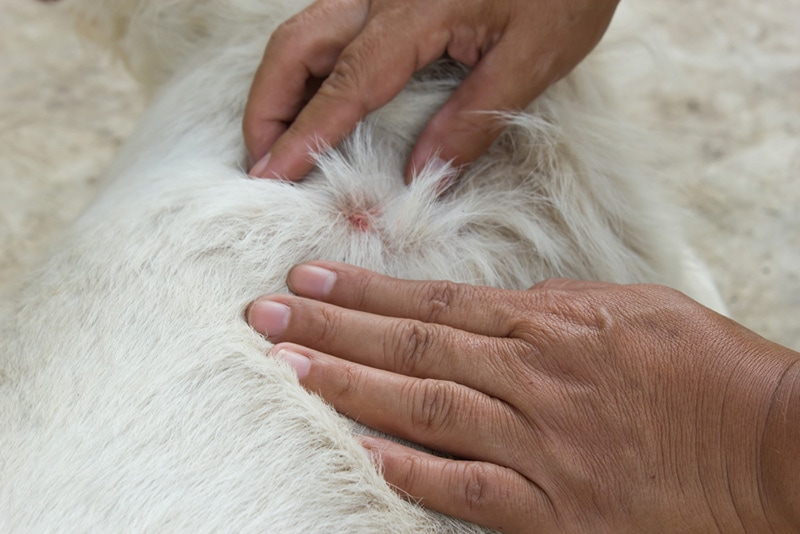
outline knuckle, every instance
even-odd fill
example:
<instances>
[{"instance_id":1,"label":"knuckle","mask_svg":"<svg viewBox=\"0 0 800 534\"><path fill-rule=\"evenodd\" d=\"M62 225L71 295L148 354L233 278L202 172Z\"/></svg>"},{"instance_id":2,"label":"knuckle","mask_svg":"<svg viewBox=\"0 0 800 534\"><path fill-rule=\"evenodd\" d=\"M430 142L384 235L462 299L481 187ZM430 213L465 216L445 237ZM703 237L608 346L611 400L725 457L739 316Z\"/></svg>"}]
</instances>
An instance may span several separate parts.
<instances>
[{"instance_id":1,"label":"knuckle","mask_svg":"<svg viewBox=\"0 0 800 534\"><path fill-rule=\"evenodd\" d=\"M269 39L268 44L268 48L275 48L282 49L292 44L298 39L302 37L305 24L303 14L298 14L283 22L274 30Z\"/></svg>"},{"instance_id":2,"label":"knuckle","mask_svg":"<svg viewBox=\"0 0 800 534\"><path fill-rule=\"evenodd\" d=\"M352 301L352 307L357 310L368 310L372 294L379 292L381 275L370 271L365 271L362 275L355 279L355 283L349 288Z\"/></svg>"},{"instance_id":3,"label":"knuckle","mask_svg":"<svg viewBox=\"0 0 800 534\"><path fill-rule=\"evenodd\" d=\"M317 345L322 348L331 343L336 336L341 322L341 315L342 311L338 308L331 306L322 306L318 315L319 319L318 333L316 337Z\"/></svg>"},{"instance_id":4,"label":"knuckle","mask_svg":"<svg viewBox=\"0 0 800 534\"><path fill-rule=\"evenodd\" d=\"M363 371L354 365L350 364L345 364L341 371L341 379L339 382L335 397L332 401L335 404L338 399L343 398L347 398L357 394L361 390L363 379Z\"/></svg>"},{"instance_id":5,"label":"knuckle","mask_svg":"<svg viewBox=\"0 0 800 534\"><path fill-rule=\"evenodd\" d=\"M421 287L421 293L417 299L420 303L421 315L421 320L431 323L436 322L442 313L448 311L455 302L460 292L464 291L464 287L451 281L438 281L425 284Z\"/></svg>"},{"instance_id":6,"label":"knuckle","mask_svg":"<svg viewBox=\"0 0 800 534\"><path fill-rule=\"evenodd\" d=\"M668 286L656 284L642 284L640 285L634 285L629 287L632 293L640 292L638 296L642 301L659 302L665 302L674 305L683 305L691 301L685 294L674 288Z\"/></svg>"},{"instance_id":7,"label":"knuckle","mask_svg":"<svg viewBox=\"0 0 800 534\"><path fill-rule=\"evenodd\" d=\"M658 316L665 322L680 322L686 317L694 317L698 320L703 320L703 315L715 313L708 309L696 306L698 304L685 294L676 289L661 285L653 284L622 286L619 298L620 303L615 306L617 313L625 316L630 321L637 317ZM621 303L625 302L625 308Z\"/></svg>"},{"instance_id":8,"label":"knuckle","mask_svg":"<svg viewBox=\"0 0 800 534\"><path fill-rule=\"evenodd\" d=\"M557 279L540 288L536 293L534 302L541 311L557 321L567 320L582 313L582 309L585 305L585 294L581 292L573 292L565 289L563 281Z\"/></svg>"},{"instance_id":9,"label":"knuckle","mask_svg":"<svg viewBox=\"0 0 800 534\"><path fill-rule=\"evenodd\" d=\"M323 39L323 31L326 26L320 24L320 20L324 15L325 2L318 2L284 21L276 27L269 38L267 49L298 55L309 51L313 45Z\"/></svg>"},{"instance_id":10,"label":"knuckle","mask_svg":"<svg viewBox=\"0 0 800 534\"><path fill-rule=\"evenodd\" d=\"M394 367L398 372L408 375L416 375L419 368L419 364L429 353L433 335L426 324L415 321L403 321L396 327L394 336L390 336L390 346L386 348L388 353L394 356Z\"/></svg>"},{"instance_id":11,"label":"knuckle","mask_svg":"<svg viewBox=\"0 0 800 534\"><path fill-rule=\"evenodd\" d=\"M518 323L516 331L524 333L520 337L529 343L530 347L537 347L540 352L547 352L566 343L593 343L604 338L619 323L613 302L609 301L604 293L591 290L573 290L568 286L574 282L567 280L555 279L535 286L537 291L528 295L529 309L538 310L533 317L527 316Z\"/></svg>"},{"instance_id":12,"label":"knuckle","mask_svg":"<svg viewBox=\"0 0 800 534\"><path fill-rule=\"evenodd\" d=\"M356 52L348 48L340 56L333 70L318 91L318 95L334 100L345 100L351 105L356 106L359 116L364 116L372 110L369 91L362 87L362 75L365 65L364 59Z\"/></svg>"},{"instance_id":13,"label":"knuckle","mask_svg":"<svg viewBox=\"0 0 800 534\"><path fill-rule=\"evenodd\" d=\"M400 467L399 471L402 475L399 481L399 486L407 491L412 492L416 485L418 480L424 476L423 472L424 468L423 460L415 455L408 455L404 457L399 466Z\"/></svg>"},{"instance_id":14,"label":"knuckle","mask_svg":"<svg viewBox=\"0 0 800 534\"><path fill-rule=\"evenodd\" d=\"M522 301L517 304L518 316L514 319L511 337L521 339L525 344L528 350L534 350L539 354L557 344L565 332L569 323L563 320L570 315L567 309L574 305L570 302L574 295L559 288L546 288L537 286L537 291L527 293Z\"/></svg>"},{"instance_id":15,"label":"knuckle","mask_svg":"<svg viewBox=\"0 0 800 534\"><path fill-rule=\"evenodd\" d=\"M414 431L426 434L434 432L449 425L453 416L454 398L455 394L454 384L428 379L418 382L412 394L411 426Z\"/></svg>"},{"instance_id":16,"label":"knuckle","mask_svg":"<svg viewBox=\"0 0 800 534\"><path fill-rule=\"evenodd\" d=\"M472 512L479 511L490 506L490 487L489 474L485 465L478 463L470 463L465 465L463 476L464 483L463 492L464 505Z\"/></svg>"}]
</instances>

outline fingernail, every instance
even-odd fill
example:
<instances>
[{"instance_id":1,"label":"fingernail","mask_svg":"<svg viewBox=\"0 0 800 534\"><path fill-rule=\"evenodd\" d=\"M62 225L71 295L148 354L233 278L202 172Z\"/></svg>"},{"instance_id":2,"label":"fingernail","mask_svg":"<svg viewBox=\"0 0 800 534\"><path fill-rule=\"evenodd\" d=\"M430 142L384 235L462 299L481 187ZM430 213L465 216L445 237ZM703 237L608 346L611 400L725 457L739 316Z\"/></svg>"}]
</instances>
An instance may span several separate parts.
<instances>
[{"instance_id":1,"label":"fingernail","mask_svg":"<svg viewBox=\"0 0 800 534\"><path fill-rule=\"evenodd\" d=\"M288 325L290 313L290 308L283 304L268 300L259 300L252 305L249 316L249 322L253 328L268 338L272 338L281 335L285 330Z\"/></svg>"},{"instance_id":2,"label":"fingernail","mask_svg":"<svg viewBox=\"0 0 800 534\"><path fill-rule=\"evenodd\" d=\"M448 162L438 156L434 156L429 158L425 164L425 168L427 168L436 171L440 170L444 168L448 165Z\"/></svg>"},{"instance_id":3,"label":"fingernail","mask_svg":"<svg viewBox=\"0 0 800 534\"><path fill-rule=\"evenodd\" d=\"M423 156L416 156L412 158L410 165L410 176L408 176L406 181L408 185L412 180L417 178L425 173L436 172L448 165L448 161L441 158L439 152L437 152Z\"/></svg>"},{"instance_id":4,"label":"fingernail","mask_svg":"<svg viewBox=\"0 0 800 534\"><path fill-rule=\"evenodd\" d=\"M285 349L281 349L273 356L287 363L295 372L299 380L304 379L309 373L311 362L309 358L298 353Z\"/></svg>"},{"instance_id":5,"label":"fingernail","mask_svg":"<svg viewBox=\"0 0 800 534\"><path fill-rule=\"evenodd\" d=\"M289 275L288 284L291 290L297 294L313 298L323 298L328 296L336 280L336 273L327 269L311 265L299 265L292 270Z\"/></svg>"},{"instance_id":6,"label":"fingernail","mask_svg":"<svg viewBox=\"0 0 800 534\"><path fill-rule=\"evenodd\" d=\"M266 173L271 156L271 153L267 153L264 157L257 162L250 170L249 175L252 178L268 178L267 173Z\"/></svg>"},{"instance_id":7,"label":"fingernail","mask_svg":"<svg viewBox=\"0 0 800 534\"><path fill-rule=\"evenodd\" d=\"M377 467L381 467L382 463L381 452L382 443L376 439L366 436L359 436L359 440L365 452L372 463Z\"/></svg>"},{"instance_id":8,"label":"fingernail","mask_svg":"<svg viewBox=\"0 0 800 534\"><path fill-rule=\"evenodd\" d=\"M377 448L380 444L380 442L374 438L370 436L363 435L359 436L359 440L362 446L369 450L373 450Z\"/></svg>"}]
</instances>

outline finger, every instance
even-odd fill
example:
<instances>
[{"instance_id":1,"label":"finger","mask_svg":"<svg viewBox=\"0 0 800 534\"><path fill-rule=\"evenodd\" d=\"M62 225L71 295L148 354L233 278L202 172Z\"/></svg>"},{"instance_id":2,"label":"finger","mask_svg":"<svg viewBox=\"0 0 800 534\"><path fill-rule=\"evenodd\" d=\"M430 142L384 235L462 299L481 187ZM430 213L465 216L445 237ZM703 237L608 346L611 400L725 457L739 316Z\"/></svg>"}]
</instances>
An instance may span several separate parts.
<instances>
[{"instance_id":1,"label":"finger","mask_svg":"<svg viewBox=\"0 0 800 534\"><path fill-rule=\"evenodd\" d=\"M333 405L338 411L359 422L377 430L453 455L498 463L510 461L509 455L505 452L516 438L513 430L518 425L517 414L503 402L467 387L448 381L413 378L349 362L299 345L283 343L274 347L269 353L286 361L304 374L297 373L304 387L318 394ZM309 364L297 364L307 357Z\"/></svg>"},{"instance_id":2,"label":"finger","mask_svg":"<svg viewBox=\"0 0 800 534\"><path fill-rule=\"evenodd\" d=\"M314 262L297 266L290 271L287 281L290 289L298 295L321 300L341 307L358 310L378 315L413 319L428 323L435 323L486 336L505 337L514 329L516 312L512 298L514 292L494 288L475 286L447 281L411 281L392 278L353 266L331 262Z\"/></svg>"},{"instance_id":3,"label":"finger","mask_svg":"<svg viewBox=\"0 0 800 534\"><path fill-rule=\"evenodd\" d=\"M274 142L288 127L298 114L306 98L309 79L326 77L332 71L341 51L358 35L366 21L368 6L362 1L338 0L316 3L277 28L270 39L252 83L243 121L243 131L245 143L251 158L255 161L262 160ZM260 176L257 166L251 174Z\"/></svg>"},{"instance_id":4,"label":"finger","mask_svg":"<svg viewBox=\"0 0 800 534\"><path fill-rule=\"evenodd\" d=\"M248 320L254 328L267 336L273 343L292 342L369 366L413 377L451 380L496 397L505 398L514 388L509 382L508 362L513 361L513 342L469 333L441 325L425 323L416 320L392 318L346 309L312 300L282 295L258 300L248 309Z\"/></svg>"},{"instance_id":5,"label":"finger","mask_svg":"<svg viewBox=\"0 0 800 534\"><path fill-rule=\"evenodd\" d=\"M280 137L271 149L268 163L263 171L264 175L283 177L292 181L297 181L310 171L313 165L311 153L329 146L335 146L369 113L387 103L399 93L417 69L419 57L413 35L407 33L407 29L395 29L396 22L386 22L386 17L374 16L364 29L342 52L329 76L290 126Z\"/></svg>"},{"instance_id":6,"label":"finger","mask_svg":"<svg viewBox=\"0 0 800 534\"><path fill-rule=\"evenodd\" d=\"M379 438L363 437L361 442L374 458L387 482L428 508L503 532L535 532L554 531L556 526L552 505L546 493L514 470L490 463L450 460L419 451Z\"/></svg>"},{"instance_id":7,"label":"finger","mask_svg":"<svg viewBox=\"0 0 800 534\"><path fill-rule=\"evenodd\" d=\"M456 166L463 166L470 163L487 150L504 128L503 120L495 112L521 111L554 81L546 51L536 50L536 56L540 60L532 65L531 51L506 37L487 53L461 85L429 122L419 137L410 159L406 174L408 180L433 157L452 162ZM519 73L525 73L524 78Z\"/></svg>"}]
</instances>

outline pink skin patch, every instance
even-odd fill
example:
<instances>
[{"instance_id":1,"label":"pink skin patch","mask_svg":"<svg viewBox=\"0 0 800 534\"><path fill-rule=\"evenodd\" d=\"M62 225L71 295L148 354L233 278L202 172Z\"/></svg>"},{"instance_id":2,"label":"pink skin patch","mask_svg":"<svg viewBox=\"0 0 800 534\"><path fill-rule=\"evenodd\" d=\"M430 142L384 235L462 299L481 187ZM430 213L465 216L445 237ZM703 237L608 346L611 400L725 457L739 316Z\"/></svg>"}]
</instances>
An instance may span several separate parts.
<instances>
[{"instance_id":1,"label":"pink skin patch","mask_svg":"<svg viewBox=\"0 0 800 534\"><path fill-rule=\"evenodd\" d=\"M380 215L381 212L380 207L376 206L367 210L356 210L346 215L346 219L351 225L355 229L362 232L370 230L372 225L372 219Z\"/></svg>"}]
</instances>

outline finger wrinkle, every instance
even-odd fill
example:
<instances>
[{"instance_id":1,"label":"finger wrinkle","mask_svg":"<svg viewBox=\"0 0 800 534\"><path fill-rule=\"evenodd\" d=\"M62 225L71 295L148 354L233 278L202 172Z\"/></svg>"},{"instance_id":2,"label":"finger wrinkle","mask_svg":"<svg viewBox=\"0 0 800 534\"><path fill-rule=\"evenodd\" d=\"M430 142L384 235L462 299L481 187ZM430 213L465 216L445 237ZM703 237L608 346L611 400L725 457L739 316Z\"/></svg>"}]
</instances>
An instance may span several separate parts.
<instances>
[{"instance_id":1,"label":"finger wrinkle","mask_svg":"<svg viewBox=\"0 0 800 534\"><path fill-rule=\"evenodd\" d=\"M398 323L394 330L395 334L388 337L387 354L395 354L394 370L403 374L415 376L419 374L419 363L429 354L432 341L433 333L422 323L410 320Z\"/></svg>"}]
</instances>

